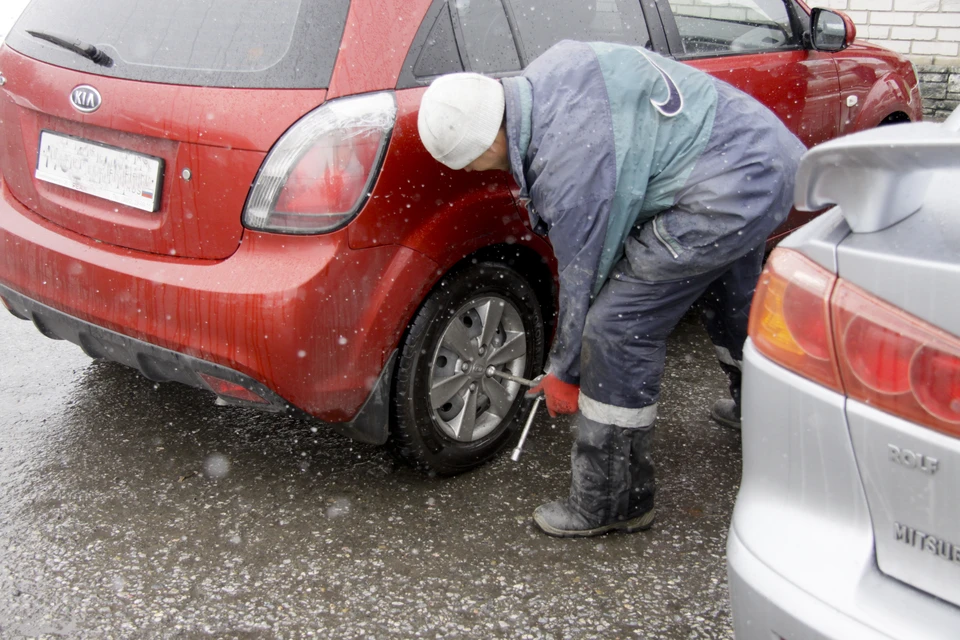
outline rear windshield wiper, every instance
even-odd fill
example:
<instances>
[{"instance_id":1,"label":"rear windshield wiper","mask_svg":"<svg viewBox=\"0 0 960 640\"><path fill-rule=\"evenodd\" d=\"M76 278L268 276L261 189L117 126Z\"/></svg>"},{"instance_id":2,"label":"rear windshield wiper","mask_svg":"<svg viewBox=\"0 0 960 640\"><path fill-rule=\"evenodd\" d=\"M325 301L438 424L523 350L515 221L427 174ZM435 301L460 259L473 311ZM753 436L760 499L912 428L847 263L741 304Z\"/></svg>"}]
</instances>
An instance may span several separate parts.
<instances>
[{"instance_id":1,"label":"rear windshield wiper","mask_svg":"<svg viewBox=\"0 0 960 640\"><path fill-rule=\"evenodd\" d=\"M53 34L40 31L27 30L26 32L33 37L46 41L73 52L92 61L96 64L106 67L112 66L113 60L105 53L94 45L86 43L78 39Z\"/></svg>"}]
</instances>

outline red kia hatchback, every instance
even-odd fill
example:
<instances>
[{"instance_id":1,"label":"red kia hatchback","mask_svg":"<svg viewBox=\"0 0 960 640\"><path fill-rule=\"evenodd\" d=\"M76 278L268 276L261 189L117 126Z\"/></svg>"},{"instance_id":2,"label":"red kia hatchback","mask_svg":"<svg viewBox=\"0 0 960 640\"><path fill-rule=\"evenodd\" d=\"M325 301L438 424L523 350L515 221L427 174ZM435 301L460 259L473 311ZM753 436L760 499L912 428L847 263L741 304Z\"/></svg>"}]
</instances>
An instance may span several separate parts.
<instances>
[{"instance_id":1,"label":"red kia hatchback","mask_svg":"<svg viewBox=\"0 0 960 640\"><path fill-rule=\"evenodd\" d=\"M552 248L530 225L509 174L449 172L430 158L417 137L417 109L424 87L439 73L468 70L499 76L514 74L560 38L617 41L642 46L692 63L744 89L770 106L808 145L861 129L920 118L920 98L912 66L894 53L854 40L854 25L838 13L812 13L798 0L391 0L97 0L33 0L0 50L0 298L15 316L32 320L43 334L75 342L89 355L131 365L152 381L176 381L213 391L222 402L304 413L362 441L388 445L420 469L451 474L480 464L507 444L522 411L522 389L498 373L533 377L542 365L555 305Z\"/></svg>"}]
</instances>

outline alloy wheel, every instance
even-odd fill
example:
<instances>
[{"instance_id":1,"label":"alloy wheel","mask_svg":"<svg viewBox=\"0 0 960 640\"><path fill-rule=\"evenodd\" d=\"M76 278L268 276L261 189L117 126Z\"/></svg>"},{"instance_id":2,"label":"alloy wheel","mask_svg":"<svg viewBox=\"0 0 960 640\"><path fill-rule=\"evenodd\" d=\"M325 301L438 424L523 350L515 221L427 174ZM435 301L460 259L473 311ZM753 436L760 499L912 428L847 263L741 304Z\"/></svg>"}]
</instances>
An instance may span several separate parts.
<instances>
[{"instance_id":1,"label":"alloy wheel","mask_svg":"<svg viewBox=\"0 0 960 640\"><path fill-rule=\"evenodd\" d=\"M433 418L447 437L460 442L472 442L480 439L497 429L510 411L521 388L520 384L497 376L498 371L522 377L526 363L526 336L520 312L508 299L487 295L467 302L450 318L432 358L429 380L430 396L429 402Z\"/></svg>"}]
</instances>

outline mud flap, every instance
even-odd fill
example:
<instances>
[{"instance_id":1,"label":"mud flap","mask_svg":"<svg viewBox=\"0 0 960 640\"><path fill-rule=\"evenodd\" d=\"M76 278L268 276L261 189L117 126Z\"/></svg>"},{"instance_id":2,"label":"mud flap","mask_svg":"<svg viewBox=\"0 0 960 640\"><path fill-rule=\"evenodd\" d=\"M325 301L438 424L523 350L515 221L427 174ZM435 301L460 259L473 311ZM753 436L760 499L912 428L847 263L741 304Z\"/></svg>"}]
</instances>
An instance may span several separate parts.
<instances>
[{"instance_id":1,"label":"mud flap","mask_svg":"<svg viewBox=\"0 0 960 640\"><path fill-rule=\"evenodd\" d=\"M389 357L376 382L370 394L356 415L351 421L343 423L327 423L337 432L359 442L377 445L382 445L387 442L389 431L390 392L392 381L392 376L399 350L394 350Z\"/></svg>"}]
</instances>

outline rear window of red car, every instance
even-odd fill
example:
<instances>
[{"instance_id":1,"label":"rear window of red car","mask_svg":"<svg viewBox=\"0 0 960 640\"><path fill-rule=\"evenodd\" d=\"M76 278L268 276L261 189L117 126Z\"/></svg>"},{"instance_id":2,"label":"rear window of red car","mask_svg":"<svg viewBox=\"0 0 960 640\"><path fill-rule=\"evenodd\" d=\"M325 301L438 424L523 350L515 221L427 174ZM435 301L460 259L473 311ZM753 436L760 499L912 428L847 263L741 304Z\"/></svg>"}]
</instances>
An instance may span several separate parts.
<instances>
[{"instance_id":1,"label":"rear window of red car","mask_svg":"<svg viewBox=\"0 0 960 640\"><path fill-rule=\"evenodd\" d=\"M9 35L5 44L26 55L55 65L102 75L153 82L207 86L266 88L327 88L330 80L345 23L350 0L148 0L99 0L95 3L72 0L33 0ZM113 61L109 67L95 62L50 39L95 46Z\"/></svg>"}]
</instances>

